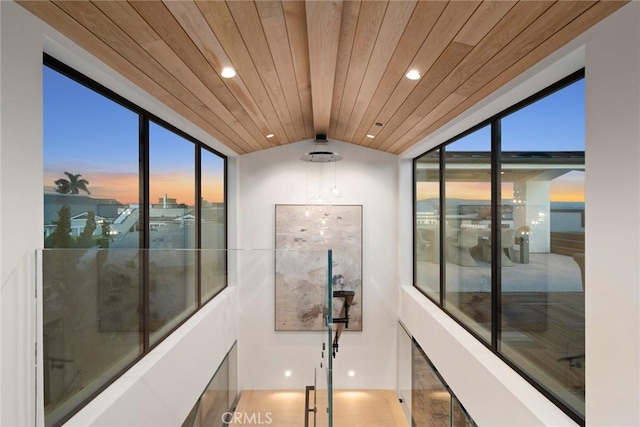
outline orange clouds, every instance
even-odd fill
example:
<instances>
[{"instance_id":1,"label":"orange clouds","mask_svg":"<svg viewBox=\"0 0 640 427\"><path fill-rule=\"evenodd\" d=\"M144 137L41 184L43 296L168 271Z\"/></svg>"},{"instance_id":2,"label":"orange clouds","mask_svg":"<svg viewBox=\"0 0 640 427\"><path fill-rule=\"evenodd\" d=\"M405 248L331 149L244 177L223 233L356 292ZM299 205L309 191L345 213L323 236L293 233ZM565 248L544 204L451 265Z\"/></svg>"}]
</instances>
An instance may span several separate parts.
<instances>
[{"instance_id":1,"label":"orange clouds","mask_svg":"<svg viewBox=\"0 0 640 427\"><path fill-rule=\"evenodd\" d=\"M137 173L119 173L93 172L89 175L81 177L89 181L88 188L91 192L91 196L97 198L107 198L114 199L124 204L139 203L139 177ZM190 206L194 206L195 196L195 186L193 178L178 174L173 175L154 175L150 177L150 203L155 203L166 193L168 197L176 199L178 203L184 203ZM203 184L202 195L205 200L212 202L223 202L223 184L222 177L211 177ZM62 174L45 171L44 184L45 190L54 191L55 187L54 181L63 177Z\"/></svg>"},{"instance_id":2,"label":"orange clouds","mask_svg":"<svg viewBox=\"0 0 640 427\"><path fill-rule=\"evenodd\" d=\"M486 182L446 182L446 198L454 198L474 200L489 200L491 197L491 190L490 183Z\"/></svg>"}]
</instances>

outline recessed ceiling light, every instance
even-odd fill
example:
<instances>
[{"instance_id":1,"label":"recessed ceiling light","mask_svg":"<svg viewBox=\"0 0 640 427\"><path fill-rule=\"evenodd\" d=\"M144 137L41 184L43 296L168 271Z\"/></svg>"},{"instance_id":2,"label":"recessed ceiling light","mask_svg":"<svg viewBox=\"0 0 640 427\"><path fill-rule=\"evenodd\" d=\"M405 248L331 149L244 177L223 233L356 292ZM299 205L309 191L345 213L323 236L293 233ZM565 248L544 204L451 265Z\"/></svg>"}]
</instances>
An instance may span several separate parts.
<instances>
[{"instance_id":1,"label":"recessed ceiling light","mask_svg":"<svg viewBox=\"0 0 640 427\"><path fill-rule=\"evenodd\" d=\"M284 375L287 377L289 377L293 374L292 373L290 370L286 370L288 371L285 371Z\"/></svg>"},{"instance_id":2,"label":"recessed ceiling light","mask_svg":"<svg viewBox=\"0 0 640 427\"><path fill-rule=\"evenodd\" d=\"M380 127L384 125L380 122L376 122L375 125L376 126Z\"/></svg>"},{"instance_id":3,"label":"recessed ceiling light","mask_svg":"<svg viewBox=\"0 0 640 427\"><path fill-rule=\"evenodd\" d=\"M236 71L233 68L229 67L224 67L221 72L221 76L225 78L231 78L235 76L236 75Z\"/></svg>"},{"instance_id":4,"label":"recessed ceiling light","mask_svg":"<svg viewBox=\"0 0 640 427\"><path fill-rule=\"evenodd\" d=\"M420 72L414 69L407 72L406 77L407 78L411 80L417 80L421 78Z\"/></svg>"},{"instance_id":5,"label":"recessed ceiling light","mask_svg":"<svg viewBox=\"0 0 640 427\"><path fill-rule=\"evenodd\" d=\"M267 133L266 138L273 138L275 135L272 133L268 134Z\"/></svg>"},{"instance_id":6,"label":"recessed ceiling light","mask_svg":"<svg viewBox=\"0 0 640 427\"><path fill-rule=\"evenodd\" d=\"M371 138L371 139L375 138L375 136L370 134L367 134L366 136L367 138Z\"/></svg>"},{"instance_id":7,"label":"recessed ceiling light","mask_svg":"<svg viewBox=\"0 0 640 427\"><path fill-rule=\"evenodd\" d=\"M353 377L355 376L355 371L351 370L349 371L348 372L348 376Z\"/></svg>"}]
</instances>

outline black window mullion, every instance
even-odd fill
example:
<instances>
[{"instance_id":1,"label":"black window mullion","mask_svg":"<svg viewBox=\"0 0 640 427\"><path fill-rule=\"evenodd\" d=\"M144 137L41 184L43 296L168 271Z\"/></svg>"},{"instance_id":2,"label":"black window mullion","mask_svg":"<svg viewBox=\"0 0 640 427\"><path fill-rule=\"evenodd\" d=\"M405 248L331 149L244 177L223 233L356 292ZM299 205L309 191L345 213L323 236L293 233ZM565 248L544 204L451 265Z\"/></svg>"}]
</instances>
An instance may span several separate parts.
<instances>
[{"instance_id":1,"label":"black window mullion","mask_svg":"<svg viewBox=\"0 0 640 427\"><path fill-rule=\"evenodd\" d=\"M201 183L202 179L201 162L201 153L202 149L197 143L195 146L195 191L196 195L194 208L196 241L196 254L195 258L196 268L196 288L197 308L202 306L201 260L202 238L201 232L202 224L202 193L201 191L202 187Z\"/></svg>"},{"instance_id":2,"label":"black window mullion","mask_svg":"<svg viewBox=\"0 0 640 427\"><path fill-rule=\"evenodd\" d=\"M446 156L446 147L444 144L439 151L439 193L440 193L438 226L439 226L439 242L440 247L439 254L440 284L440 306L445 308L446 283L446 215L446 195L445 191L446 183L446 172L445 170L446 164L445 160Z\"/></svg>"},{"instance_id":3,"label":"black window mullion","mask_svg":"<svg viewBox=\"0 0 640 427\"><path fill-rule=\"evenodd\" d=\"M496 118L491 125L491 144L492 148L491 163L491 223L492 221L491 232L492 249L491 278L491 347L497 351L500 338L501 326L501 267L502 253L501 236L502 220L501 179L501 164L500 160L501 146L501 122L500 118Z\"/></svg>"},{"instance_id":4,"label":"black window mullion","mask_svg":"<svg viewBox=\"0 0 640 427\"><path fill-rule=\"evenodd\" d=\"M149 304L150 300L149 275L149 265L150 231L149 227L150 221L150 215L149 208L150 204L149 183L149 119L142 114L140 116L140 128L139 132L140 136L140 200L139 214L140 244L142 267L142 310L143 349L145 354L149 351L150 345L149 339L150 333L150 309Z\"/></svg>"},{"instance_id":5,"label":"black window mullion","mask_svg":"<svg viewBox=\"0 0 640 427\"><path fill-rule=\"evenodd\" d=\"M418 210L417 197L417 158L414 158L412 162L412 201L413 207L412 216L412 229L413 233L412 238L413 244L412 248L413 260L413 280L414 286L417 282L417 263L418 259L417 252L417 235L418 231L417 222L417 214Z\"/></svg>"}]
</instances>

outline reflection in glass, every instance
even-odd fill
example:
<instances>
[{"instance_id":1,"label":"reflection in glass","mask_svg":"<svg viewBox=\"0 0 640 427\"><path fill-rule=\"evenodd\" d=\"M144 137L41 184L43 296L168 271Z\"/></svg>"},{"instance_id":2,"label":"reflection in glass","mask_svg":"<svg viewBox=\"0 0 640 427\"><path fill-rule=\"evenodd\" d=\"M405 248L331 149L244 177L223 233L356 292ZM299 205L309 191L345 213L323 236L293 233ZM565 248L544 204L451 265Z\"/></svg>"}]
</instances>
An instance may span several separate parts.
<instances>
[{"instance_id":1,"label":"reflection in glass","mask_svg":"<svg viewBox=\"0 0 640 427\"><path fill-rule=\"evenodd\" d=\"M414 247L415 261L414 265L415 271L415 286L438 303L440 299L440 169L439 161L440 157L440 150L435 150L416 159L414 165L415 195L415 228Z\"/></svg>"},{"instance_id":2,"label":"reflection in glass","mask_svg":"<svg viewBox=\"0 0 640 427\"><path fill-rule=\"evenodd\" d=\"M403 363L410 363L411 391L410 405L404 404L410 414L412 422L412 427L431 427L435 426L450 427L475 427L476 425L456 397L450 390L446 383L441 377L429 359L417 343L411 338L406 330L400 325L398 329L400 338L398 350L408 345L407 355L403 357Z\"/></svg>"},{"instance_id":3,"label":"reflection in glass","mask_svg":"<svg viewBox=\"0 0 640 427\"><path fill-rule=\"evenodd\" d=\"M224 176L224 159L201 147L201 248L206 250L201 251L201 281L202 303L206 302L226 286L226 259L224 250L226 246L225 235Z\"/></svg>"},{"instance_id":4,"label":"reflection in glass","mask_svg":"<svg viewBox=\"0 0 640 427\"><path fill-rule=\"evenodd\" d=\"M418 346L414 343L412 351L412 404L411 402L413 427L450 426L450 414L451 396Z\"/></svg>"},{"instance_id":5,"label":"reflection in glass","mask_svg":"<svg viewBox=\"0 0 640 427\"><path fill-rule=\"evenodd\" d=\"M152 122L149 125L149 191L151 202L149 210L149 248L163 250L151 252L149 262L149 310L150 344L152 345L196 309L197 302L196 263L195 252L182 249L193 249L197 247L195 222L195 145L182 137Z\"/></svg>"},{"instance_id":6,"label":"reflection in glass","mask_svg":"<svg viewBox=\"0 0 640 427\"><path fill-rule=\"evenodd\" d=\"M451 427L475 427L476 425L462 406L459 400L454 396L452 396L452 412Z\"/></svg>"},{"instance_id":7,"label":"reflection in glass","mask_svg":"<svg viewBox=\"0 0 640 427\"><path fill-rule=\"evenodd\" d=\"M201 256L198 250L196 199L196 149L201 146L154 123L149 123L149 133L145 133L147 113L112 94L106 93L95 83L46 56L43 69L44 235L45 252L38 251L38 262L42 272L38 277L43 299L43 354L45 425L59 424L142 354L145 342L156 343L196 309L199 259L208 267L202 271L202 296L209 299L226 285L225 256ZM224 157L202 150L202 241L205 248L224 250ZM149 137L149 166L140 161L141 143ZM150 193L150 206L144 206L139 194L148 182ZM143 211L149 208L150 222L145 225ZM145 249L146 230L153 252ZM150 305L143 306L145 288Z\"/></svg>"},{"instance_id":8,"label":"reflection in glass","mask_svg":"<svg viewBox=\"0 0 640 427\"><path fill-rule=\"evenodd\" d=\"M446 261L444 282L446 310L492 346L492 350L504 356L529 380L536 383L545 394L576 420L584 419L585 389L585 333L584 310L585 273L585 148L584 85L583 72L578 72L553 87L525 101L520 109L496 115L487 126L442 146L441 150L445 165L441 178L444 182L445 248ZM491 153L490 129L494 129L495 147L500 147L501 153ZM416 272L420 267L420 249L415 247ZM424 186L422 175L416 173L416 187ZM425 291L420 275L416 274L416 286ZM491 200L492 184L501 199ZM491 159L501 168L491 173ZM500 294L492 298L491 289L499 289ZM499 210L492 216L492 206ZM499 321L492 325L492 316ZM492 327L496 335L489 335Z\"/></svg>"},{"instance_id":9,"label":"reflection in glass","mask_svg":"<svg viewBox=\"0 0 640 427\"><path fill-rule=\"evenodd\" d=\"M181 427L203 427L228 425L224 422L233 420L233 411L238 395L237 385L235 380L237 373L236 369L237 365L237 345L235 343L220 365L199 399L196 403L188 416L183 423Z\"/></svg>"},{"instance_id":10,"label":"reflection in glass","mask_svg":"<svg viewBox=\"0 0 640 427\"><path fill-rule=\"evenodd\" d=\"M503 119L501 184L503 203L513 206L513 219L516 232L513 248L514 261L509 267L503 264L501 304L502 308L501 338L498 349L536 381L584 417L585 380L584 289L584 156L584 81L581 80L508 116Z\"/></svg>"},{"instance_id":11,"label":"reflection in glass","mask_svg":"<svg viewBox=\"0 0 640 427\"><path fill-rule=\"evenodd\" d=\"M490 127L485 127L446 146L444 179L445 183L445 231L446 253L445 287L446 293L445 306L453 315L487 341L491 340L491 259L490 240L491 226L491 150Z\"/></svg>"},{"instance_id":12,"label":"reflection in glass","mask_svg":"<svg viewBox=\"0 0 640 427\"><path fill-rule=\"evenodd\" d=\"M37 253L42 273L44 408L46 427L58 423L76 406L110 380L113 374L124 368L142 353L141 284L139 246L139 158L138 137L139 115L49 67L43 66L44 242L46 249ZM108 248L129 248L115 253Z\"/></svg>"},{"instance_id":13,"label":"reflection in glass","mask_svg":"<svg viewBox=\"0 0 640 427\"><path fill-rule=\"evenodd\" d=\"M45 426L57 424L73 408L105 384L110 381L114 373L123 369L143 352L142 338L140 263L141 258L139 250L122 250L100 249L96 247L88 249L45 249L36 254L43 271L42 284L43 306L43 361L44 383Z\"/></svg>"}]
</instances>

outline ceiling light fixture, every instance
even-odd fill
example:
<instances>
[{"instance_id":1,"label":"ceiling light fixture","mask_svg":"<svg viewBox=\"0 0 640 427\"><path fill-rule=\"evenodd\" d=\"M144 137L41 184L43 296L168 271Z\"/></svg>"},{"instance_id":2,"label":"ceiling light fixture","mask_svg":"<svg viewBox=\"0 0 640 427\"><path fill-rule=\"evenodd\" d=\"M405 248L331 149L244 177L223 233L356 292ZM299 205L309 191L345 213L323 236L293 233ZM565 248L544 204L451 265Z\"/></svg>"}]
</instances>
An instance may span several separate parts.
<instances>
[{"instance_id":1,"label":"ceiling light fixture","mask_svg":"<svg viewBox=\"0 0 640 427\"><path fill-rule=\"evenodd\" d=\"M221 76L224 78L231 78L235 76L236 76L236 71L231 67L224 67L221 72Z\"/></svg>"},{"instance_id":2,"label":"ceiling light fixture","mask_svg":"<svg viewBox=\"0 0 640 427\"><path fill-rule=\"evenodd\" d=\"M314 143L314 150L305 154L301 156L301 160L308 162L315 163L322 163L335 162L339 161L344 158L337 153L333 152L327 150L328 146L328 140L325 134L317 134Z\"/></svg>"},{"instance_id":3,"label":"ceiling light fixture","mask_svg":"<svg viewBox=\"0 0 640 427\"><path fill-rule=\"evenodd\" d=\"M420 72L414 69L407 72L406 77L407 78L411 80L417 80L421 78Z\"/></svg>"},{"instance_id":4,"label":"ceiling light fixture","mask_svg":"<svg viewBox=\"0 0 640 427\"><path fill-rule=\"evenodd\" d=\"M343 160L342 156L328 149L328 140L325 134L317 134L314 140L314 150L304 154L299 158L303 161L307 162L306 175L306 189L307 199L305 212L305 216L309 216L313 205L328 205L332 204L332 199L342 196L341 192L337 186L337 162ZM324 188L325 163L334 163L334 181L333 185L327 192L323 192ZM317 170L318 176L317 180L318 188L317 196L309 197L310 178L313 174L311 168L313 163L317 164ZM327 224L320 224L321 228L320 234L323 235Z\"/></svg>"},{"instance_id":5,"label":"ceiling light fixture","mask_svg":"<svg viewBox=\"0 0 640 427\"><path fill-rule=\"evenodd\" d=\"M267 133L266 138L273 138L275 135L272 133L268 134Z\"/></svg>"},{"instance_id":6,"label":"ceiling light fixture","mask_svg":"<svg viewBox=\"0 0 640 427\"><path fill-rule=\"evenodd\" d=\"M375 138L375 136L370 134L367 134L366 136L367 138L371 138L371 139Z\"/></svg>"}]
</instances>

